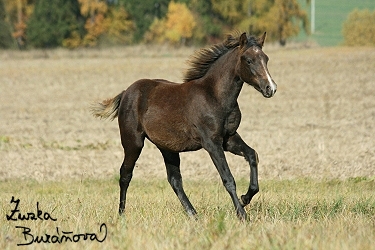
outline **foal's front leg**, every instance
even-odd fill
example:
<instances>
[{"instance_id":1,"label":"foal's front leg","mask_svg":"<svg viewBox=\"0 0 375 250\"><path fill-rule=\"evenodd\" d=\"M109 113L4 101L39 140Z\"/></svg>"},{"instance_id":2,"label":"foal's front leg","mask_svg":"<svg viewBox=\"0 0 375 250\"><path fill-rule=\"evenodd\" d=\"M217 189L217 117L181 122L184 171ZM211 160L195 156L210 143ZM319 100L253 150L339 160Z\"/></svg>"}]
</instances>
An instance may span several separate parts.
<instances>
[{"instance_id":1,"label":"foal's front leg","mask_svg":"<svg viewBox=\"0 0 375 250\"><path fill-rule=\"evenodd\" d=\"M258 156L255 150L248 146L242 139L238 133L237 133L232 136L228 137L224 144L224 148L225 150L237 155L244 156L247 161L249 162L250 166L250 182L248 190L246 194L241 196L241 199L244 206L248 205L255 194L259 192L258 177Z\"/></svg>"},{"instance_id":2,"label":"foal's front leg","mask_svg":"<svg viewBox=\"0 0 375 250\"><path fill-rule=\"evenodd\" d=\"M238 198L236 191L236 184L232 174L228 166L225 156L223 148L222 143L216 143L212 141L209 141L205 143L204 147L209 154L215 165L219 173L222 180L223 184L230 195L232 199L237 215L240 220L246 220L246 213L243 207Z\"/></svg>"}]
</instances>

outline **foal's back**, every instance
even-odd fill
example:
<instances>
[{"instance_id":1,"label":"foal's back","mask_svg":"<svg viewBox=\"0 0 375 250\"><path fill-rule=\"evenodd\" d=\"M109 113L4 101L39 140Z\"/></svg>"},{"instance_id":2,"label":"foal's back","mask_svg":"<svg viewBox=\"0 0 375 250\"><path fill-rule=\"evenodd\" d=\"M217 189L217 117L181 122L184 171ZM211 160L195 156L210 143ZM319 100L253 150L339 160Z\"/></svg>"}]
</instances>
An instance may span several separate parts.
<instances>
[{"instance_id":1,"label":"foal's back","mask_svg":"<svg viewBox=\"0 0 375 250\"><path fill-rule=\"evenodd\" d=\"M199 116L200 104L193 100L199 99L199 94L197 95L196 87L191 83L184 83L180 84L160 79L143 79L136 82L127 89L123 95L123 102L120 109L125 110L124 117L125 121L123 125L120 122L120 126L127 126L132 122L137 122L137 130L141 132L158 147L177 152L196 150L201 148L201 145L198 133L194 124ZM136 109L137 117L135 117L126 111L132 112ZM126 131L126 127L122 128Z\"/></svg>"}]
</instances>

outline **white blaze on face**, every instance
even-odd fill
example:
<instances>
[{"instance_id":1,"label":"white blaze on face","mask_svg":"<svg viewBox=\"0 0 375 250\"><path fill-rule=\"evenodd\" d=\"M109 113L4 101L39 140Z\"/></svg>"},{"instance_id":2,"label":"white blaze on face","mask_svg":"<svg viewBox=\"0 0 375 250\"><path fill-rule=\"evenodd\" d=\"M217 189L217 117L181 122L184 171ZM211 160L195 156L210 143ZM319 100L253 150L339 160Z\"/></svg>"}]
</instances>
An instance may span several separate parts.
<instances>
[{"instance_id":1,"label":"white blaze on face","mask_svg":"<svg viewBox=\"0 0 375 250\"><path fill-rule=\"evenodd\" d=\"M272 79L272 78L269 73L265 62L264 59L262 62L261 60L262 67L263 65L263 69L266 73L266 76L270 87L272 91L272 95L271 95L272 97L275 93L277 89L277 86ZM255 53L259 53L260 51L260 49L255 46L254 45L253 49Z\"/></svg>"},{"instance_id":2,"label":"white blaze on face","mask_svg":"<svg viewBox=\"0 0 375 250\"><path fill-rule=\"evenodd\" d=\"M266 73L267 78L272 91L272 96L275 93L277 88L276 85L272 79L269 73L264 61L262 61L262 64L264 68L264 70Z\"/></svg>"}]
</instances>

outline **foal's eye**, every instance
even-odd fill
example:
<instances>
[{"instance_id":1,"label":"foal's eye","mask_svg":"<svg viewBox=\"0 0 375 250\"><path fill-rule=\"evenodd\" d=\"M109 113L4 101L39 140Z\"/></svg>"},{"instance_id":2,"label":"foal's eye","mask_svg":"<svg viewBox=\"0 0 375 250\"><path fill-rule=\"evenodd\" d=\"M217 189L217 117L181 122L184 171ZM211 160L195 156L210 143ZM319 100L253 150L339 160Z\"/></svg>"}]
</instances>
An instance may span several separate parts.
<instances>
[{"instance_id":1,"label":"foal's eye","mask_svg":"<svg viewBox=\"0 0 375 250\"><path fill-rule=\"evenodd\" d=\"M254 63L251 57L248 57L244 55L242 57L241 55L241 59L243 62L247 62L245 63L249 65L251 64L255 64Z\"/></svg>"}]
</instances>

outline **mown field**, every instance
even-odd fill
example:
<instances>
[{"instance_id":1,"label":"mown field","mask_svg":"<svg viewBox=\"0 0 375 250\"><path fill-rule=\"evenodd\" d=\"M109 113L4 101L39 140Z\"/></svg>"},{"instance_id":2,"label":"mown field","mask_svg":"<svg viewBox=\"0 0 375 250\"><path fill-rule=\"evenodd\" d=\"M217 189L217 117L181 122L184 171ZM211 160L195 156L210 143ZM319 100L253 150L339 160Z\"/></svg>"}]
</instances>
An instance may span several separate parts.
<instances>
[{"instance_id":1,"label":"mown field","mask_svg":"<svg viewBox=\"0 0 375 250\"><path fill-rule=\"evenodd\" d=\"M230 200L208 155L203 150L181 154L181 167L187 193L199 214L198 222L187 218L172 190L168 185L161 155L152 144L147 143L137 164L129 190L127 211L124 218L118 218L118 172L123 156L116 122L97 120L90 115L89 108L92 102L112 97L140 78L163 78L180 82L186 61L193 49L150 48L139 46L117 49L64 51L0 52L0 145L1 249L15 249L19 243L30 241L31 236L22 234L22 227L30 228L30 235L64 235L86 233L95 233L101 238L100 225L106 223L107 237L103 242L91 241L67 242L60 244L32 244L29 248L45 248L138 249L142 248L157 249L375 249L375 98L375 50L371 48L317 48L309 49L264 47L270 59L269 70L278 85L277 95L267 100L251 87L245 85L239 99L242 115L242 121L239 132L244 140L258 151L260 161L259 168L260 192L248 207L249 221L242 223L238 222ZM242 158L226 154L233 175L238 181L238 195L244 194L248 184L249 167ZM37 213L37 206L57 220L6 220L16 203L10 203L13 195L15 200L20 199L19 208L22 214Z\"/></svg>"},{"instance_id":2,"label":"mown field","mask_svg":"<svg viewBox=\"0 0 375 250\"><path fill-rule=\"evenodd\" d=\"M374 196L375 180L367 178L354 178L343 181L336 180L322 181L305 179L293 180L268 180L262 182L262 191L246 209L250 220L240 223L233 210L230 199L220 183L209 181L187 180L185 186L192 201L196 206L199 216L197 221L188 218L167 182L160 180L145 180L135 179L129 190L127 211L125 217L119 218L117 214L117 184L116 179L51 182L38 183L34 181L24 181L22 185L15 185L14 181L0 183L2 204L0 209L2 213L0 230L2 237L0 244L1 249L15 249L17 244L27 244L38 236L52 235L61 236L63 231L72 233L67 235L94 233L104 242L92 241L64 242L60 244L33 243L22 248L29 249L204 249L375 249L375 200ZM58 221L5 221L5 214L9 215L14 206L10 201L12 195L20 199L20 212L36 212L36 204L38 200L40 209L51 214ZM248 182L242 179L238 183L239 190L245 191ZM24 229L15 226L27 227L32 231L24 238ZM107 232L106 237L104 231L100 232L101 223L106 223Z\"/></svg>"}]
</instances>

